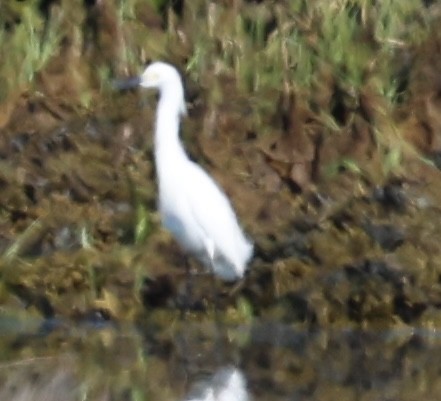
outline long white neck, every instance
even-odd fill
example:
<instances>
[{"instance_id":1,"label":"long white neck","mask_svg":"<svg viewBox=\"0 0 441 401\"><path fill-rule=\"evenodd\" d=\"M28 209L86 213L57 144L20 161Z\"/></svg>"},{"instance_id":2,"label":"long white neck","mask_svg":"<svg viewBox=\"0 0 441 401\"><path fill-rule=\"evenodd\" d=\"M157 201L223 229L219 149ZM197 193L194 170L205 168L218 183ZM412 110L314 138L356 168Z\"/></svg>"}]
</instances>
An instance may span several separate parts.
<instances>
[{"instance_id":1,"label":"long white neck","mask_svg":"<svg viewBox=\"0 0 441 401\"><path fill-rule=\"evenodd\" d=\"M161 88L160 93L160 97L157 108L155 135L155 158L158 175L161 175L177 162L183 158L188 158L179 139L179 129L181 116L185 111L185 107L182 84L179 82L172 85L167 85Z\"/></svg>"}]
</instances>

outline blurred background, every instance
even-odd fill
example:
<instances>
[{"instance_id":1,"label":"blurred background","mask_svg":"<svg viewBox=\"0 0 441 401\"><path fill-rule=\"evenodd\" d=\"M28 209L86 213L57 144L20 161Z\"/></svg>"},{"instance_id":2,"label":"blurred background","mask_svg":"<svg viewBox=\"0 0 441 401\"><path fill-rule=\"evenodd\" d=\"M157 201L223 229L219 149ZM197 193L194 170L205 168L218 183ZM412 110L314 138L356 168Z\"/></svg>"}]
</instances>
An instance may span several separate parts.
<instances>
[{"instance_id":1,"label":"blurred background","mask_svg":"<svg viewBox=\"0 0 441 401\"><path fill-rule=\"evenodd\" d=\"M441 320L441 207L441 5L435 0L311 0L222 0L8 0L0 3L0 400L204 400L212 390L220 401L222 390L232 399L279 400L436 400L439 394L437 359L440 351L438 324ZM182 123L182 139L192 159L202 165L226 190L248 235L255 242L255 255L244 281L232 287L203 274L193 276L192 309L183 308L182 297L186 290L186 256L160 225L156 209L156 184L152 153L156 96L137 90L117 92L114 82L140 73L150 61L169 61L182 72L189 114Z\"/></svg>"}]
</instances>

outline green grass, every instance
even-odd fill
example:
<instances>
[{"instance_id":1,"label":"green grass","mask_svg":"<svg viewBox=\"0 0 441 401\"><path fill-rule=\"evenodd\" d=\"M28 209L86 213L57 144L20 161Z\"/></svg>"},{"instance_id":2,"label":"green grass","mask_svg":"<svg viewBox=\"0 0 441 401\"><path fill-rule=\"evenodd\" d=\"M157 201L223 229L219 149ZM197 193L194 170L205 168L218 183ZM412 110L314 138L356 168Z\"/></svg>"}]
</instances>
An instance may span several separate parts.
<instances>
[{"instance_id":1,"label":"green grass","mask_svg":"<svg viewBox=\"0 0 441 401\"><path fill-rule=\"evenodd\" d=\"M368 88L382 100L377 106L377 113L392 120L395 107L406 97L406 88L401 88L400 64L396 60L399 55L422 43L430 33L432 18L420 0L370 2L366 0L315 1L294 0L284 4L269 2L242 4L236 9L219 2L194 1L186 3L181 17L168 10L171 1L150 0L147 4L142 0L117 1L113 10L108 5L108 13L114 13L118 31L122 32L124 45L115 54L126 71L139 71L146 59L166 59L182 66L189 79L205 87L208 98L204 100L214 108L223 103L226 96L221 77L234 79L238 96L253 96L256 100L253 112L259 116L256 121L269 121L261 116L276 113L277 100L267 95L292 90L301 94L303 102L311 108L329 136L345 132L333 113L337 90L345 100L342 105L348 109L356 108L364 91ZM65 27L69 13L74 11L79 23L85 23L86 15L83 6L61 3L61 10L46 21L37 8L37 2L13 2L3 5L3 24L10 29L0 29L0 53L4 55L0 68L1 98L5 99L16 90L25 90L52 58L57 56L61 37L70 33ZM113 73L110 60L99 60L93 71L102 90ZM164 30L159 26L151 26L139 17L155 11L163 21ZM377 133L378 144L388 143L387 134L376 121L371 121ZM317 104L316 96L323 91L331 91L331 101L328 105ZM87 91L78 101L88 108L93 107L91 94Z\"/></svg>"},{"instance_id":2,"label":"green grass","mask_svg":"<svg viewBox=\"0 0 441 401\"><path fill-rule=\"evenodd\" d=\"M0 52L3 56L0 68L0 76L8 78L9 86L7 91L12 92L32 83L35 78L37 72L41 70L48 62L53 57L57 54L60 40L59 29L60 25L60 21L53 19L45 21L36 6L35 2L28 2L22 3L14 2L10 2L10 14L14 14L21 22L10 25L10 30L0 30ZM6 24L7 22L0 17L0 22Z\"/></svg>"},{"instance_id":3,"label":"green grass","mask_svg":"<svg viewBox=\"0 0 441 401\"><path fill-rule=\"evenodd\" d=\"M193 44L193 52L187 64L187 70L194 77L211 76L214 70L218 75L225 74L235 75L239 89L249 93L264 92L270 88L282 89L284 84L308 90L313 90L323 68L329 68L337 86L356 95L374 74L380 83L378 91L392 103L396 98L396 79L392 68L395 54L404 47L408 48L427 37L428 31L421 1L397 2L393 1L379 2L375 7L364 1L349 1L331 2L318 0L308 3L297 1L290 2L291 11L276 5L274 14L275 26L266 39L263 34L265 27L262 9L266 8L269 14L272 5L254 6L259 11L251 22L243 11L234 13L231 9L214 4L201 12L200 2L194 1L184 19L184 30ZM207 16L204 22L203 12Z\"/></svg>"}]
</instances>

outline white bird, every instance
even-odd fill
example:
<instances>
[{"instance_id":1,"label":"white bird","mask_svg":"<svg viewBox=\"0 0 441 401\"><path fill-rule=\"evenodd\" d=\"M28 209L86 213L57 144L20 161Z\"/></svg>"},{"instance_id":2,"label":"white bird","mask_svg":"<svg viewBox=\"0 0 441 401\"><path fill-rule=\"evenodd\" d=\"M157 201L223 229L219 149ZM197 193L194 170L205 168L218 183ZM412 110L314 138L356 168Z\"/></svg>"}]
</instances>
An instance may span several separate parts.
<instances>
[{"instance_id":1,"label":"white bird","mask_svg":"<svg viewBox=\"0 0 441 401\"><path fill-rule=\"evenodd\" d=\"M179 138L180 117L186 114L183 85L179 73L172 65L162 62L154 62L148 66L136 82L142 87L158 89L160 95L157 107L154 142L154 151L159 193L159 207L162 223L174 236L177 241L185 250L194 255L215 274L226 281L232 281L243 277L247 263L253 255L253 245L244 234L238 222L230 202L224 193L215 182L200 166L189 159Z\"/></svg>"},{"instance_id":2,"label":"white bird","mask_svg":"<svg viewBox=\"0 0 441 401\"><path fill-rule=\"evenodd\" d=\"M218 370L209 380L195 384L191 396L190 394L184 401L249 401L249 395L245 378L242 372L237 367L226 367Z\"/></svg>"}]
</instances>

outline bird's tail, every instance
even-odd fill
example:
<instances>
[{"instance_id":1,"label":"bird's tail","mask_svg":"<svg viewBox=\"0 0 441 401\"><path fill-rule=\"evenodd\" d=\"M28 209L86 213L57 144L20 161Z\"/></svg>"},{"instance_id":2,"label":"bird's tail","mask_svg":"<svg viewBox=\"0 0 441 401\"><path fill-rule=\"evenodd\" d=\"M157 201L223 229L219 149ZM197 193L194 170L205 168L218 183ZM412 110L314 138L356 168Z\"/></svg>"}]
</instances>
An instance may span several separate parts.
<instances>
[{"instance_id":1,"label":"bird's tail","mask_svg":"<svg viewBox=\"0 0 441 401\"><path fill-rule=\"evenodd\" d=\"M229 260L223 256L219 254L215 256L212 266L214 273L226 281L234 281L242 278L246 270L247 264L251 258L253 253L253 243L246 241L242 243L241 242L240 247L237 251L236 256L234 261Z\"/></svg>"}]
</instances>

